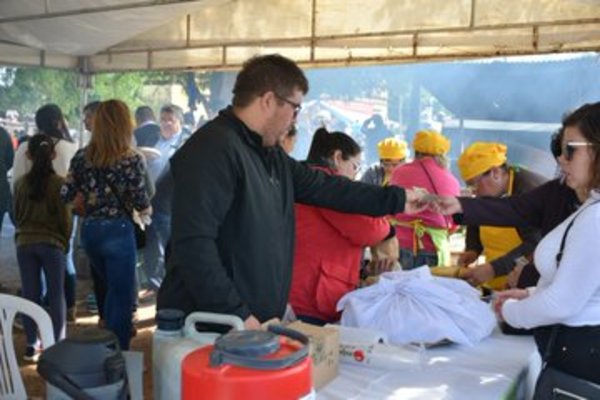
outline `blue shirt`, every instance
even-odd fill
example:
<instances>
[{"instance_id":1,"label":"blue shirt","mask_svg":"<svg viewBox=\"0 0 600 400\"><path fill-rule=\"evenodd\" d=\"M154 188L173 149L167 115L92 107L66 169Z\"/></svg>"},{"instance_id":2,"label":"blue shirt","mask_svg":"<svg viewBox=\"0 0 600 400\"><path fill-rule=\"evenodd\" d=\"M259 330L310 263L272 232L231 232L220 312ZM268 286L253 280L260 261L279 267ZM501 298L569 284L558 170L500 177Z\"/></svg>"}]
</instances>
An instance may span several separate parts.
<instances>
[{"instance_id":1,"label":"blue shirt","mask_svg":"<svg viewBox=\"0 0 600 400\"><path fill-rule=\"evenodd\" d=\"M182 137L182 130L166 140L162 135L154 147L154 148L161 153L160 157L150 161L148 164L149 172L154 183L156 181L163 171L169 160L178 148Z\"/></svg>"}]
</instances>

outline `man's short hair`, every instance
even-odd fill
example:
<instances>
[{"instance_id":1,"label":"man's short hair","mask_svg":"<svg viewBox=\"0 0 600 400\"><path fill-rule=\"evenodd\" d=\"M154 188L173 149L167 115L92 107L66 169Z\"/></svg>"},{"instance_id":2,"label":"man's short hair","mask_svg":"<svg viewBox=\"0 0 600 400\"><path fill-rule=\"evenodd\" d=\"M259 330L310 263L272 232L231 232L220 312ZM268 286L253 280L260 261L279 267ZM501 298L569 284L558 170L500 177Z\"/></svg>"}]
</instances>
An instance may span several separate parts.
<instances>
[{"instance_id":1,"label":"man's short hair","mask_svg":"<svg viewBox=\"0 0 600 400\"><path fill-rule=\"evenodd\" d=\"M165 113L169 113L174 115L180 122L182 124L184 123L183 112L182 108L176 105L172 104L167 104L162 106L160 110L160 114Z\"/></svg>"},{"instance_id":2,"label":"man's short hair","mask_svg":"<svg viewBox=\"0 0 600 400\"><path fill-rule=\"evenodd\" d=\"M95 113L101 103L101 101L93 101L91 102L90 102L84 106L83 111L84 113L88 112Z\"/></svg>"},{"instance_id":3,"label":"man's short hair","mask_svg":"<svg viewBox=\"0 0 600 400\"><path fill-rule=\"evenodd\" d=\"M156 118L153 111L151 107L144 105L145 106L141 106L136 109L135 114L136 124L140 124L147 121L156 121Z\"/></svg>"},{"instance_id":4,"label":"man's short hair","mask_svg":"<svg viewBox=\"0 0 600 400\"><path fill-rule=\"evenodd\" d=\"M256 97L260 96L269 91L272 91L282 97L288 97L292 95L295 89L301 90L303 94L307 93L309 89L308 81L302 70L298 66L295 62L278 54L255 56L245 62L242 69L237 76L233 91L233 105L237 107L245 107Z\"/></svg>"}]
</instances>

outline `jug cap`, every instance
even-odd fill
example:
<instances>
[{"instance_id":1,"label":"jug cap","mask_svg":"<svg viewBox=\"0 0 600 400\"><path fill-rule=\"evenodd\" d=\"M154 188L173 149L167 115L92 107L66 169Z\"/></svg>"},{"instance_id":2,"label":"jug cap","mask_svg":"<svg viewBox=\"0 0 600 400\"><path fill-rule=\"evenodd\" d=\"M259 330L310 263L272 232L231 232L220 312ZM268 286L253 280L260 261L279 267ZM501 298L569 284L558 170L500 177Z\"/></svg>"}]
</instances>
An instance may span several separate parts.
<instances>
[{"instance_id":1,"label":"jug cap","mask_svg":"<svg viewBox=\"0 0 600 400\"><path fill-rule=\"evenodd\" d=\"M210 367L217 368L226 364L261 370L274 370L287 368L300 362L308 356L308 347L309 341L308 337L301 333L278 325L268 325L268 331L233 331L221 336L216 340L210 355ZM303 345L292 353L282 357L274 358L262 356L270 356L279 352L281 346L280 335L299 342Z\"/></svg>"},{"instance_id":2,"label":"jug cap","mask_svg":"<svg viewBox=\"0 0 600 400\"><path fill-rule=\"evenodd\" d=\"M176 309L161 309L157 311L155 318L158 330L167 331L177 331L182 329L184 325L185 318L185 314L183 311Z\"/></svg>"},{"instance_id":3,"label":"jug cap","mask_svg":"<svg viewBox=\"0 0 600 400\"><path fill-rule=\"evenodd\" d=\"M279 336L267 331L251 330L245 331L233 331L219 337L215 343L215 349L242 356L262 356L274 353L278 351L280 347Z\"/></svg>"}]
</instances>

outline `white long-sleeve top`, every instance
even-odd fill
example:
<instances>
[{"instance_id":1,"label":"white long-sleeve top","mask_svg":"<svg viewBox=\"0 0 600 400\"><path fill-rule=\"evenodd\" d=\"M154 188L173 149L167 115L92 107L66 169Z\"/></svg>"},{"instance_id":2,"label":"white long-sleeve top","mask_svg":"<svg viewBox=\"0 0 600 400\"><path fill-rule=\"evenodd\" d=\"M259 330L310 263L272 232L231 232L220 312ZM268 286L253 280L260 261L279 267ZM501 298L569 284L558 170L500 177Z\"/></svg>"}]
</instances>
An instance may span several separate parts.
<instances>
[{"instance_id":1,"label":"white long-sleeve top","mask_svg":"<svg viewBox=\"0 0 600 400\"><path fill-rule=\"evenodd\" d=\"M52 162L53 167L56 174L62 177L66 177L69 169L70 162L78 148L77 143L67 141L62 139L57 141L54 150L55 150L56 156ZM16 181L30 171L33 162L28 158L26 154L28 146L27 142L23 142L18 148L15 154L12 170L11 190L14 192L14 185Z\"/></svg>"},{"instance_id":2,"label":"white long-sleeve top","mask_svg":"<svg viewBox=\"0 0 600 400\"><path fill-rule=\"evenodd\" d=\"M502 314L506 322L515 327L530 328L558 323L570 326L600 325L600 245L598 241L600 234L600 203L591 204L600 200L599 192L592 192L590 198L572 215L543 238L535 250L535 264L541 276L535 290L530 292L530 296L522 300L507 300L502 307ZM577 217L567 236L560 266L556 267L556 255L559 251L562 238L569 223L576 215Z\"/></svg>"}]
</instances>

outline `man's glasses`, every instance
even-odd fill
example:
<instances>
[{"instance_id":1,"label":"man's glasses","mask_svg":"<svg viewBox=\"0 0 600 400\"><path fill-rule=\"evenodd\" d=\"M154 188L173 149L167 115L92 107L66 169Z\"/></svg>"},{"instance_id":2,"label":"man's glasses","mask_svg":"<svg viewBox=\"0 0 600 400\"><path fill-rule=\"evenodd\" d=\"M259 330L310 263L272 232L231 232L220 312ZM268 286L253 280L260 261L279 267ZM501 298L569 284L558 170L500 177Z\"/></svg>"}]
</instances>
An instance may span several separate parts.
<instances>
[{"instance_id":1,"label":"man's glasses","mask_svg":"<svg viewBox=\"0 0 600 400\"><path fill-rule=\"evenodd\" d=\"M276 97L280 100L292 106L294 113L295 118L301 110L303 106L299 103L294 102L274 92L275 97Z\"/></svg>"},{"instance_id":2,"label":"man's glasses","mask_svg":"<svg viewBox=\"0 0 600 400\"><path fill-rule=\"evenodd\" d=\"M359 161L354 160L350 160L352 164L353 170L354 172L358 172L360 170L361 166L361 162Z\"/></svg>"},{"instance_id":3,"label":"man's glasses","mask_svg":"<svg viewBox=\"0 0 600 400\"><path fill-rule=\"evenodd\" d=\"M593 144L589 142L579 141L569 141L563 145L560 149L560 153L556 157L561 156L559 155L564 155L564 158L568 161L572 160L577 149L577 148L584 147L592 146Z\"/></svg>"},{"instance_id":4,"label":"man's glasses","mask_svg":"<svg viewBox=\"0 0 600 400\"><path fill-rule=\"evenodd\" d=\"M475 191L481 182L485 177L490 175L492 170L490 169L484 173L466 182L466 186L470 189Z\"/></svg>"},{"instance_id":5,"label":"man's glasses","mask_svg":"<svg viewBox=\"0 0 600 400\"><path fill-rule=\"evenodd\" d=\"M394 168L401 164L402 162L402 160L380 159L380 165L385 168Z\"/></svg>"}]
</instances>

